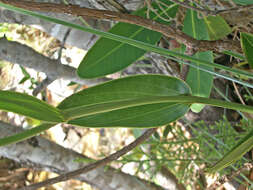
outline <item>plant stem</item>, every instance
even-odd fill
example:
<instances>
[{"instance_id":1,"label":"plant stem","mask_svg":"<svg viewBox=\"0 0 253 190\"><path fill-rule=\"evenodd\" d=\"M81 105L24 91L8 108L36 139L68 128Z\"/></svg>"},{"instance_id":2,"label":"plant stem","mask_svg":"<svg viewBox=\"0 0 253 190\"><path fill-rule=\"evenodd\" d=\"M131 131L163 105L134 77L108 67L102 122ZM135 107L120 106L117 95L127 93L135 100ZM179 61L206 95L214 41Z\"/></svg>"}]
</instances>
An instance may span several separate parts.
<instances>
[{"instance_id":1,"label":"plant stem","mask_svg":"<svg viewBox=\"0 0 253 190\"><path fill-rule=\"evenodd\" d=\"M194 97L194 101L197 101L194 103L198 103L208 105L224 108L236 110L253 114L253 106L244 105L237 103L229 102L221 100L205 98L201 97Z\"/></svg>"},{"instance_id":2,"label":"plant stem","mask_svg":"<svg viewBox=\"0 0 253 190\"><path fill-rule=\"evenodd\" d=\"M116 152L103 159L99 160L95 162L73 171L63 174L57 177L51 178L41 182L37 183L18 189L19 190L35 190L41 187L45 187L49 185L53 185L53 184L68 180L81 174L83 174L95 169L106 165L113 161L117 160L118 159L122 156L129 152L142 143L150 137L156 130L156 128L153 128L146 130L143 134L134 141Z\"/></svg>"},{"instance_id":3,"label":"plant stem","mask_svg":"<svg viewBox=\"0 0 253 190\"><path fill-rule=\"evenodd\" d=\"M29 2L21 0L14 0L10 1L6 0L0 0L0 2L15 6L16 7L23 8L27 10L45 12L63 13L68 14L74 16L88 17L98 19L108 19L113 21L117 21L142 26L151 30L157 31L170 38L173 38L184 44L197 50L204 51L210 50L215 51L222 51L226 49L232 50L238 52L236 51L241 51L239 42L220 40L213 41L197 40L187 35L181 31L173 27L157 22L153 20L147 19L134 15L117 12L105 10L101 10L91 9L74 5L69 4L69 5L50 3L46 3L29 1ZM172 6L177 6L177 4L173 4Z\"/></svg>"}]
</instances>

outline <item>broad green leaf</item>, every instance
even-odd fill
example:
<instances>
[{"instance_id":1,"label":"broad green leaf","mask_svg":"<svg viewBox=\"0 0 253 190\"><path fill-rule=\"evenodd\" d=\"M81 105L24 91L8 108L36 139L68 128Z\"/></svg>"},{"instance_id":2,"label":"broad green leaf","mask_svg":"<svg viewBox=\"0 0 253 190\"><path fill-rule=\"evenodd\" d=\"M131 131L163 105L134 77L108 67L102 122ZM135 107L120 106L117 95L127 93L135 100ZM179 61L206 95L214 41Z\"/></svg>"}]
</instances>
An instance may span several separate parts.
<instances>
[{"instance_id":1,"label":"broad green leaf","mask_svg":"<svg viewBox=\"0 0 253 190\"><path fill-rule=\"evenodd\" d=\"M61 113L58 109L42 101L34 97L21 93L14 92L10 91L4 91L0 90L0 109L6 111L17 113L23 115L40 120L50 122L60 122L64 121L63 115Z\"/></svg>"},{"instance_id":2,"label":"broad green leaf","mask_svg":"<svg viewBox=\"0 0 253 190\"><path fill-rule=\"evenodd\" d=\"M198 68L190 67L189 71L188 72L186 80L187 84L191 87L193 95L203 97L209 97L213 83L213 78L212 74L207 73L199 69L200 68L202 68L206 70L213 71L213 68L212 68L208 66L203 66L197 63L193 62L192 63L192 64L198 67ZM188 10L185 18L184 23L183 32L184 32L194 38L200 40L207 40L209 39L207 29L206 27L203 19L199 19L197 15L197 12L192 10ZM200 60L204 60L210 62L214 61L213 60L213 56L211 51L206 51L208 52L199 52L194 55L194 57ZM204 105L202 104L194 104L191 106L191 110L198 113L199 112L203 109Z\"/></svg>"},{"instance_id":3,"label":"broad green leaf","mask_svg":"<svg viewBox=\"0 0 253 190\"><path fill-rule=\"evenodd\" d=\"M209 95L210 95L213 83L213 78L212 74L207 73L202 71L197 68L193 68L191 66L187 75L186 81L187 83L191 88L193 95L203 97L209 97ZM213 59L213 55L211 51L206 51L208 52L199 52L194 55L194 57L204 60L207 60L211 62ZM192 111L197 113L201 111L204 107L204 105L202 104L194 104L190 107ZM207 70L212 70L210 67L202 66L201 67L206 69ZM198 67L200 67L197 63Z\"/></svg>"},{"instance_id":4,"label":"broad green leaf","mask_svg":"<svg viewBox=\"0 0 253 190\"><path fill-rule=\"evenodd\" d=\"M0 139L0 146L4 146L15 143L25 140L37 135L42 132L54 126L56 124L48 123L44 123L38 126L24 131L13 135L12 136L8 136ZM1 123L0 121L0 125L3 125L2 121Z\"/></svg>"},{"instance_id":5,"label":"broad green leaf","mask_svg":"<svg viewBox=\"0 0 253 190\"><path fill-rule=\"evenodd\" d=\"M132 46L127 44L105 38L100 38L95 44L88 52L85 56L78 68L77 72L80 77L85 78L92 78L99 77L116 72L125 68L144 55L146 51ZM144 42L152 44L156 44L161 38L161 34L157 32L146 29L142 27L130 24L124 23L118 23L112 27L112 29L108 32L115 34L133 39ZM151 10L149 14L151 20L152 19L164 23L169 24L159 18L159 14L162 17L167 17L166 15L173 17L176 15L177 5L173 4L168 1L164 1L165 5L161 4L164 10L161 10L156 3L153 3L153 7L157 10L157 14L154 14ZM134 15L145 17L148 9L144 8L140 10L135 12Z\"/></svg>"},{"instance_id":6,"label":"broad green leaf","mask_svg":"<svg viewBox=\"0 0 253 190\"><path fill-rule=\"evenodd\" d=\"M232 32L232 29L230 27L222 17L218 15L219 16L212 16L204 17L204 20L208 30L209 39L212 40L216 40L224 38L226 36Z\"/></svg>"},{"instance_id":7,"label":"broad green leaf","mask_svg":"<svg viewBox=\"0 0 253 190\"><path fill-rule=\"evenodd\" d=\"M251 68L253 68L253 35L248 33L241 33L241 45L246 58Z\"/></svg>"},{"instance_id":8,"label":"broad green leaf","mask_svg":"<svg viewBox=\"0 0 253 190\"><path fill-rule=\"evenodd\" d=\"M137 47L146 51L150 51L166 56L183 64L188 64L186 65L195 66L190 62L186 62L181 60L181 59L194 62L199 64L200 65L211 66L209 67L225 70L225 71L244 76L252 79L253 78L253 74L249 72L242 70L237 69L206 61L197 59L191 56L190 56L180 53L166 49L158 47L154 45L146 43L125 37L110 33L97 30L92 28L79 25L68 22L55 18L44 15L34 12L19 8L3 3L0 2L0 7L4 7L6 9L14 11L24 15L32 16L38 18L51 22L63 25L69 27L77 29L83 31L92 33L113 40L131 45L135 47ZM211 72L203 69L206 73L211 73L216 76L221 77L226 79L248 87L253 88L253 85L251 84L224 74L215 72Z\"/></svg>"},{"instance_id":9,"label":"broad green leaf","mask_svg":"<svg viewBox=\"0 0 253 190\"><path fill-rule=\"evenodd\" d=\"M207 172L212 173L214 173L218 171L227 167L235 162L242 157L242 156L253 148L253 129L249 134L244 137L240 142L221 159L214 165L212 167L208 168L207 167Z\"/></svg>"},{"instance_id":10,"label":"broad green leaf","mask_svg":"<svg viewBox=\"0 0 253 190\"><path fill-rule=\"evenodd\" d=\"M159 102L159 99L166 98L171 96L176 97L180 95L190 95L190 88L182 81L176 78L158 75L139 75L137 76L133 76L107 82L84 90L65 99L58 107L60 109L67 115L78 117L78 118L70 120L68 123L85 127L154 127L164 125L173 121L183 116L188 110L190 104L179 103L175 101L169 102Z\"/></svg>"},{"instance_id":11,"label":"broad green leaf","mask_svg":"<svg viewBox=\"0 0 253 190\"><path fill-rule=\"evenodd\" d=\"M207 40L209 39L208 34L208 32L203 19L198 18L197 12L193 10L188 10L185 17L184 21L183 32L192 37L198 40Z\"/></svg>"},{"instance_id":12,"label":"broad green leaf","mask_svg":"<svg viewBox=\"0 0 253 190\"><path fill-rule=\"evenodd\" d=\"M251 0L233 0L236 4L243 5L249 5L253 4L253 1Z\"/></svg>"}]
</instances>

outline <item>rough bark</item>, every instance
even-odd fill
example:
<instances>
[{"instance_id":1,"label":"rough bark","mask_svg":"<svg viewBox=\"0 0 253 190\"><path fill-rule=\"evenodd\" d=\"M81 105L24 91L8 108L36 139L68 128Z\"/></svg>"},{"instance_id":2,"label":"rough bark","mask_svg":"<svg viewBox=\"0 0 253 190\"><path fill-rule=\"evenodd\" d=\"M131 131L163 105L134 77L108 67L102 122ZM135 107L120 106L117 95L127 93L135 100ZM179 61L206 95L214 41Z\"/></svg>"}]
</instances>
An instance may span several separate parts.
<instances>
[{"instance_id":1,"label":"rough bark","mask_svg":"<svg viewBox=\"0 0 253 190\"><path fill-rule=\"evenodd\" d=\"M78 77L76 73L76 69L67 65L60 64L57 60L51 59L43 55L42 55L31 48L25 45L20 44L20 43L8 41L6 38L1 38L0 41L0 58L4 60L8 61L12 63L18 64L25 67L31 68L39 72L43 72L47 74L50 78L55 79L63 78L64 79L73 81L82 84L90 86L103 82L107 81L109 79L104 78L88 80L82 79Z\"/></svg>"},{"instance_id":2,"label":"rough bark","mask_svg":"<svg viewBox=\"0 0 253 190\"><path fill-rule=\"evenodd\" d=\"M33 17L24 15L11 11L0 8L0 23L14 23L33 26L42 30L61 41L62 41L66 32L68 28L64 26L57 24L52 23ZM95 42L99 38L92 34L78 30L72 29L65 43L85 50L89 49ZM105 1L101 0L89 0L85 1L81 0L69 0L68 2L72 4L78 5L82 7L101 9L113 10L117 10L113 4L113 2L118 2L123 4L123 0L118 1L112 0ZM99 21L89 18L85 18L85 20L91 27L96 28L102 30L108 30L112 24L107 21ZM68 21L74 23L79 24L83 24L79 18L64 14L52 13L43 13L43 14ZM135 9L139 7L142 1L124 0L124 6L129 10ZM39 2L62 3L62 0L44 0L42 1L36 1Z\"/></svg>"},{"instance_id":3,"label":"rough bark","mask_svg":"<svg viewBox=\"0 0 253 190\"><path fill-rule=\"evenodd\" d=\"M61 78L79 83L85 85L90 86L95 85L99 83L104 82L109 80L108 78L90 79L91 80L79 78L76 74L76 69L70 66L61 64L58 60L51 59L37 52L31 48L23 44L16 42L6 40L6 38L0 38L0 59L2 59L12 63L18 64L25 67L31 68L39 72L43 72L50 78L54 80ZM178 76L179 74L171 68L169 64L167 64L167 59L160 55L153 53L147 53L146 56L149 60L141 60L125 69L122 73L124 75L149 74L147 73L158 74L173 75ZM137 65L141 63L144 66L146 65L147 67L140 67Z\"/></svg>"},{"instance_id":4,"label":"rough bark","mask_svg":"<svg viewBox=\"0 0 253 190\"><path fill-rule=\"evenodd\" d=\"M60 25L48 22L37 18L23 15L13 12L14 11L5 10L2 8L0 8L0 23L8 23L13 24L15 23L25 25L29 25L38 28L56 38L61 41L63 40L64 36L68 29L67 27ZM89 49L95 42L98 37L90 33L85 32L73 29L72 29L66 41L67 44L78 47L85 50ZM67 15L50 13L46 15L51 16L58 18L63 19L70 22L78 24L82 24L80 20L77 18L71 17ZM104 22L97 22L93 20L90 19L88 23L93 27L102 29L98 26L104 24L108 26L108 23Z\"/></svg>"},{"instance_id":5,"label":"rough bark","mask_svg":"<svg viewBox=\"0 0 253 190\"><path fill-rule=\"evenodd\" d=\"M76 152L62 147L44 138L40 137L35 137L31 139L16 144L3 147L0 148L0 156L2 156L16 161L23 164L39 170L44 170L59 173L59 174L71 171L80 168L85 164L72 161L78 158L84 158L84 156ZM154 184L122 172L116 170L112 168L106 170L102 167L94 170L84 175L79 176L77 179L87 183L96 188L106 190L130 190L128 189L137 190L162 190L161 187ZM13 133L20 132L22 129L0 121L0 138L13 134Z\"/></svg>"}]
</instances>

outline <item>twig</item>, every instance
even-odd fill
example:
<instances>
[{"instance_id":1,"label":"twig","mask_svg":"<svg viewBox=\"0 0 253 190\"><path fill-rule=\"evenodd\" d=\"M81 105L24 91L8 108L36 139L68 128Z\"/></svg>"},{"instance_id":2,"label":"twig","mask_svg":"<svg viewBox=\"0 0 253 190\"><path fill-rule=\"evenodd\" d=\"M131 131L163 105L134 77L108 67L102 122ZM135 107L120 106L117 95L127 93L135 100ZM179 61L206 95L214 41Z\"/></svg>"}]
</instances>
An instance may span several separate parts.
<instances>
[{"instance_id":1,"label":"twig","mask_svg":"<svg viewBox=\"0 0 253 190\"><path fill-rule=\"evenodd\" d=\"M194 10L203 14L206 16L209 15L215 16L222 13L222 14L237 11L239 12L245 10L245 9L249 9L253 8L253 5L244 5L238 6L231 8L219 10L212 10L201 8L196 7L192 6L185 2L182 2L178 0L170 0L170 1L180 5L180 6Z\"/></svg>"},{"instance_id":2,"label":"twig","mask_svg":"<svg viewBox=\"0 0 253 190\"><path fill-rule=\"evenodd\" d=\"M200 8L189 5L187 2L183 2L178 0L170 0L170 1L175 3L183 7L191 9L204 14L205 15L216 15L216 12L211 10Z\"/></svg>"},{"instance_id":3,"label":"twig","mask_svg":"<svg viewBox=\"0 0 253 190\"><path fill-rule=\"evenodd\" d=\"M70 29L69 27L64 35L64 37L60 45L60 47L58 55L58 61L60 62L62 55L62 51L66 42L67 39L71 31L71 27Z\"/></svg>"},{"instance_id":4,"label":"twig","mask_svg":"<svg viewBox=\"0 0 253 190\"><path fill-rule=\"evenodd\" d=\"M244 166L233 172L231 173L233 174L227 175L226 175L222 177L218 180L213 183L212 185L207 188L207 190L214 190L218 189L227 182L231 181L233 178L240 174L243 170L247 169L248 170L253 168L253 167L252 163L245 163Z\"/></svg>"},{"instance_id":5,"label":"twig","mask_svg":"<svg viewBox=\"0 0 253 190\"><path fill-rule=\"evenodd\" d=\"M240 94L240 93L237 86L236 85L232 80L233 85L237 95L240 100L240 101L244 106L245 104L245 103L241 95Z\"/></svg>"},{"instance_id":6,"label":"twig","mask_svg":"<svg viewBox=\"0 0 253 190\"><path fill-rule=\"evenodd\" d=\"M106 165L112 161L116 160L122 156L136 147L150 137L156 130L156 128L153 128L146 130L144 133L133 142L128 145L124 147L120 150L114 153L103 159L88 165L82 168L75 170L71 172L66 173L54 178L49 179L45 181L34 184L18 189L19 190L36 190L39 188L54 184L60 182L65 181L77 176L88 172L99 167L105 166Z\"/></svg>"},{"instance_id":7,"label":"twig","mask_svg":"<svg viewBox=\"0 0 253 190\"><path fill-rule=\"evenodd\" d=\"M163 9L163 6L167 8L169 7L167 4L158 0L155 1L158 6L163 12L168 19L170 17L168 13L166 11L164 7ZM171 21L171 20L172 19L168 20ZM166 22L166 19L165 20Z\"/></svg>"},{"instance_id":8,"label":"twig","mask_svg":"<svg viewBox=\"0 0 253 190\"><path fill-rule=\"evenodd\" d=\"M122 4L115 0L107 0L108 3L115 8L120 12L125 13L129 13L129 12Z\"/></svg>"},{"instance_id":9,"label":"twig","mask_svg":"<svg viewBox=\"0 0 253 190\"><path fill-rule=\"evenodd\" d=\"M189 47L197 51L205 51L209 50L219 52L226 50L230 50L238 52L241 52L240 43L236 41L223 40L211 41L201 40L197 40L185 34L181 31L177 29L167 25L151 20L143 18L139 16L127 14L105 10L98 10L86 8L75 5L69 5L50 3L41 3L30 1L18 0L20 1L14 0L0 0L0 2L4 3L29 10L34 11L48 12L63 13L72 15L76 16L89 17L96 19L108 19L114 21L124 22L126 23L133 24L144 27L148 29L156 31L161 33L165 36L175 39Z\"/></svg>"},{"instance_id":10,"label":"twig","mask_svg":"<svg viewBox=\"0 0 253 190\"><path fill-rule=\"evenodd\" d=\"M55 78L47 76L46 79L45 79L34 89L32 93L34 97L35 96L36 96L42 91L50 84L57 78ZM68 36L69 36L71 30L72 29L68 28L60 45L60 47L58 55L58 59L57 59L59 63L60 65L61 63L62 51L63 49Z\"/></svg>"},{"instance_id":11,"label":"twig","mask_svg":"<svg viewBox=\"0 0 253 190\"><path fill-rule=\"evenodd\" d=\"M47 76L33 91L32 93L34 97L35 96L36 96L42 91L50 84L57 78L55 78ZM58 60L60 65L61 63L62 51L63 49L68 36L69 36L69 34L71 30L70 27L66 32L62 41L60 45L59 53L58 54Z\"/></svg>"},{"instance_id":12,"label":"twig","mask_svg":"<svg viewBox=\"0 0 253 190\"><path fill-rule=\"evenodd\" d=\"M234 87L236 93L240 101L243 105L246 105L238 89L238 88L234 82L232 80L232 83ZM247 118L252 119L253 119L253 115L248 113L243 112L243 113Z\"/></svg>"},{"instance_id":13,"label":"twig","mask_svg":"<svg viewBox=\"0 0 253 190\"><path fill-rule=\"evenodd\" d=\"M171 22L172 19L166 14L166 16L169 18L165 18L158 13L157 14L157 10L152 7L151 2L150 0L145 0L145 1L147 5L147 17L149 20L149 14L150 10L152 12L159 18L166 22ZM159 7L165 14L167 12L159 5L158 4L158 2L156 2Z\"/></svg>"},{"instance_id":14,"label":"twig","mask_svg":"<svg viewBox=\"0 0 253 190\"><path fill-rule=\"evenodd\" d=\"M35 96L36 96L42 91L50 84L56 79L54 79L49 77L45 77L47 78L45 79L34 89L32 93L34 97Z\"/></svg>"},{"instance_id":15,"label":"twig","mask_svg":"<svg viewBox=\"0 0 253 190\"><path fill-rule=\"evenodd\" d=\"M223 14L233 12L240 12L244 10L252 9L253 8L253 4L249 5L245 5L237 6L232 8L221 10L216 10L216 14Z\"/></svg>"}]
</instances>

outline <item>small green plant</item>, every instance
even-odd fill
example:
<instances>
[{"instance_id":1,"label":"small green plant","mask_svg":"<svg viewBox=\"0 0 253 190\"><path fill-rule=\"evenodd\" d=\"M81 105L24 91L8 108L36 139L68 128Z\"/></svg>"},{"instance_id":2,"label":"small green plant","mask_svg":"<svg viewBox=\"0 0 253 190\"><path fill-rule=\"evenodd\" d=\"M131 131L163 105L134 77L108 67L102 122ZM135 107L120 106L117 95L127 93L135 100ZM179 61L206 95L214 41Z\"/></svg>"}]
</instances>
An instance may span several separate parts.
<instances>
[{"instance_id":1,"label":"small green plant","mask_svg":"<svg viewBox=\"0 0 253 190\"><path fill-rule=\"evenodd\" d=\"M4 3L0 3L0 7L38 18L84 31L99 35L102 37L93 48L91 48L86 56L81 63L77 72L80 77L87 78L91 78L100 77L120 70L126 67L136 60L143 56L144 52L151 51L163 55L182 64L187 64L191 66L185 82L177 78L159 75L138 75L115 80L95 86L74 94L64 100L56 107L51 106L31 96L19 93L8 91L0 91L0 109L16 113L43 121L41 125L21 133L0 140L1 146L21 141L31 137L59 123L67 123L82 127L118 127L141 128L156 127L166 125L182 117L191 109L196 112L200 112L204 105L208 105L237 110L253 114L253 107L245 105L208 98L212 87L213 75L221 77L243 85L247 87L253 88L252 84L243 81L237 78L238 75L248 79L253 79L253 74L249 72L217 64L213 62L213 52L209 51L203 52L198 52L193 56L180 53L157 47L155 44L160 39L161 34L155 31L145 29L142 27L134 25L119 23L112 28L109 32L103 32L87 27L70 23L62 20L42 15L34 12L11 6ZM215 30L215 25L226 22L221 18L214 19L210 18L202 19L197 16L197 12L191 9L187 13L184 23L183 31L197 40L219 39L225 35L230 31L228 25L223 25L225 33L220 33ZM237 144L220 160L207 170L211 173L221 169L233 163L241 157L242 155L253 147L253 141L252 132L251 132ZM241 41L245 56L250 66L252 67L252 59L251 55L253 47L252 45L253 37L251 34L241 33ZM166 1L164 2L166 6L160 9L159 15L168 15L173 18L177 10L177 5ZM146 12L145 8L133 13L144 17ZM214 72L214 69L220 69L232 73L230 75ZM155 20L159 20L159 16L152 15L149 17ZM219 26L218 30L223 31ZM125 59L121 58L125 55Z\"/></svg>"},{"instance_id":2,"label":"small green plant","mask_svg":"<svg viewBox=\"0 0 253 190\"><path fill-rule=\"evenodd\" d=\"M199 172L204 167L210 166L215 162L222 158L222 155L226 154L231 149L246 135L253 129L252 121L242 120L239 122L232 125L229 121L225 118L210 125L208 125L203 121L193 123L189 123L186 119L182 118L186 125L191 132L190 136L187 129L174 123L168 125L154 134L150 139L137 148L134 149L131 153L124 156L115 162L122 164L121 167L123 167L127 164L132 163L136 163L136 174L146 174L150 180L155 180L156 173L160 173L167 169L175 175L181 184L194 187L196 183L204 187L204 184L198 176ZM243 167L245 163L250 163L249 159L243 157L225 170L220 170L218 173L220 177L225 175L229 176L235 171ZM137 138L139 135L139 129L133 129L133 133ZM241 178L246 176L242 173L240 173ZM235 178L241 183L243 183L239 178ZM239 132L235 129L238 129L244 132ZM85 162L88 160L82 160Z\"/></svg>"}]
</instances>

